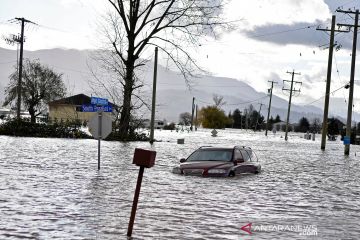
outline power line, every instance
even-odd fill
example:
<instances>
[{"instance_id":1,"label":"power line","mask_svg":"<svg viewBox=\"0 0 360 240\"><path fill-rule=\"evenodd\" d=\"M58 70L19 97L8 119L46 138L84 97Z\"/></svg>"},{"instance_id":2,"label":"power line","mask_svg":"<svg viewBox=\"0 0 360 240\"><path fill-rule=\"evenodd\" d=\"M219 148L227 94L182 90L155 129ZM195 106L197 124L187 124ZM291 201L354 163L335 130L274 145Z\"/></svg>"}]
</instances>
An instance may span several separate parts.
<instances>
[{"instance_id":1,"label":"power line","mask_svg":"<svg viewBox=\"0 0 360 240\"><path fill-rule=\"evenodd\" d=\"M244 102L237 103L227 104L225 104L230 106L233 105L240 105L252 103L257 101L268 97L267 95L256 99Z\"/></svg>"},{"instance_id":2,"label":"power line","mask_svg":"<svg viewBox=\"0 0 360 240\"><path fill-rule=\"evenodd\" d=\"M327 96L326 93L325 95L309 103L302 105L299 106L307 106L312 104L318 101ZM349 85L349 83L346 83L346 84L329 93L329 95L334 93L343 88L347 88Z\"/></svg>"},{"instance_id":3,"label":"power line","mask_svg":"<svg viewBox=\"0 0 360 240\"><path fill-rule=\"evenodd\" d=\"M291 29L280 31L273 32L269 33L254 35L247 35L250 37L254 38L258 38L270 36L280 34L291 32L303 30L313 28L319 26L317 25L308 25L310 26L300 27L302 28Z\"/></svg>"},{"instance_id":4,"label":"power line","mask_svg":"<svg viewBox=\"0 0 360 240\"><path fill-rule=\"evenodd\" d=\"M257 101L268 97L267 95L253 100L250 100L245 102L235 103L231 103L229 104L227 103L223 105L231 106L236 105L240 105L252 103ZM198 102L200 102L206 104L215 104L213 103L207 102L198 98L196 98Z\"/></svg>"}]
</instances>

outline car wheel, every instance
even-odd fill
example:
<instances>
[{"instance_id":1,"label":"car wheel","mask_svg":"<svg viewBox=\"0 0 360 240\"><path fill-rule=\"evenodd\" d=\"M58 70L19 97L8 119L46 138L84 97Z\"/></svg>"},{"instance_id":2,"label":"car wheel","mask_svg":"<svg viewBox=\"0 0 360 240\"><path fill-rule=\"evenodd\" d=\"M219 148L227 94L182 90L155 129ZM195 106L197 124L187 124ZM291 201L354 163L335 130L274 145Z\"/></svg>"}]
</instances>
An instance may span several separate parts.
<instances>
[{"instance_id":1,"label":"car wheel","mask_svg":"<svg viewBox=\"0 0 360 240\"><path fill-rule=\"evenodd\" d=\"M235 176L235 172L234 171L230 171L229 173L229 177L234 177Z\"/></svg>"}]
</instances>

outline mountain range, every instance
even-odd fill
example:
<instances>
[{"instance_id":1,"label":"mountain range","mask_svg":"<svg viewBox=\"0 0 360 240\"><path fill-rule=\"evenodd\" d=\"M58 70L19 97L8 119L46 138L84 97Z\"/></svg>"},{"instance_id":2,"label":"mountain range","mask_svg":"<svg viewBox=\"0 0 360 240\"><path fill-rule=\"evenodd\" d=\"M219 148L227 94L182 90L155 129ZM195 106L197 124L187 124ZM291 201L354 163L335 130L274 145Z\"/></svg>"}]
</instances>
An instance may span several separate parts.
<instances>
[{"instance_id":1,"label":"mountain range","mask_svg":"<svg viewBox=\"0 0 360 240\"><path fill-rule=\"evenodd\" d=\"M255 109L259 111L261 102L261 114L267 116L267 107L269 99L266 88L263 92L259 92L249 85L240 79L236 79L206 75L198 75L190 80L190 86L186 84L182 75L177 72L158 64L157 97L157 107L156 118L177 122L181 112L191 112L192 98L195 97L195 102L199 108L213 104L213 95L216 94L223 97L226 103L222 108L226 113L233 111L237 108L241 111L248 107L251 103ZM45 49L47 50L28 51L24 51L24 57L31 59L38 59L41 63L46 65L58 72L63 74L63 79L67 87L69 96L80 93L91 95L95 94L91 86L93 77L89 68L89 65L96 68L97 64L93 62L91 57L93 50L55 49ZM9 81L9 75L15 70L17 59L17 51L0 48L0 102L4 101L4 91ZM310 105L303 106L294 104L291 107L290 122L296 122L302 117L306 117L310 120L317 118L322 119L322 111L323 100ZM148 62L144 68L144 72L140 75L144 85L143 97L146 102L151 102L151 96L153 69L153 62ZM285 120L288 106L288 101L273 94L271 114L274 118L278 114L282 120ZM337 116L345 120L347 108L344 104L344 99L335 98L331 98L330 103L330 116ZM147 110L143 110L143 115L146 119L151 113ZM360 119L359 114L354 113L353 121ZM105 93L102 97L108 97Z\"/></svg>"}]
</instances>

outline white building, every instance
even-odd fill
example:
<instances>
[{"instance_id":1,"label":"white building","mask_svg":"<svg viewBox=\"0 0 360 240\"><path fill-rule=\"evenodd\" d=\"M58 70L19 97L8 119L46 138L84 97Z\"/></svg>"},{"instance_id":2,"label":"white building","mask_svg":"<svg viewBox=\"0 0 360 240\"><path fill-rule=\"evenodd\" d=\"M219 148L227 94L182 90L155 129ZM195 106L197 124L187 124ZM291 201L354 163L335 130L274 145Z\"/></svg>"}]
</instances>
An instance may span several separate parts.
<instances>
[{"instance_id":1,"label":"white building","mask_svg":"<svg viewBox=\"0 0 360 240\"><path fill-rule=\"evenodd\" d=\"M154 124L154 128L157 129L163 129L164 127L165 125L166 127L167 121L165 120L155 120ZM143 121L143 124L145 128L150 128L150 123L152 122L148 119L147 119Z\"/></svg>"}]
</instances>

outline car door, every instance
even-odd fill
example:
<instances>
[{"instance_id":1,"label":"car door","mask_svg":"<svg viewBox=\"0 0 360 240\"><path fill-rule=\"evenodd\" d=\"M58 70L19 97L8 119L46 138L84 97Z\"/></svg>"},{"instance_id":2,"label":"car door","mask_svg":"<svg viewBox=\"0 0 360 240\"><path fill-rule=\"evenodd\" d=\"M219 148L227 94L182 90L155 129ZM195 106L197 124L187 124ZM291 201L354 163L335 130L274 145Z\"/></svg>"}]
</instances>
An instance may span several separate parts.
<instances>
[{"instance_id":1,"label":"car door","mask_svg":"<svg viewBox=\"0 0 360 240\"><path fill-rule=\"evenodd\" d=\"M242 153L239 149L235 149L234 152L234 157L235 169L235 173L238 174L246 172L244 167L243 167L245 163L245 161L244 157Z\"/></svg>"}]
</instances>

